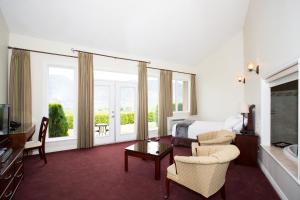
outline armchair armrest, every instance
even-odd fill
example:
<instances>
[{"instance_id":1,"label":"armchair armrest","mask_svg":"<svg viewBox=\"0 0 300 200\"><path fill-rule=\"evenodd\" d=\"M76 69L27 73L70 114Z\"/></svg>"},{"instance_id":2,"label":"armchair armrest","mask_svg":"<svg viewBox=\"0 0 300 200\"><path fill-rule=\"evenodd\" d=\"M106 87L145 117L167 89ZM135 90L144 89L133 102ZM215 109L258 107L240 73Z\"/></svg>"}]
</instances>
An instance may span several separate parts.
<instances>
[{"instance_id":1,"label":"armchair armrest","mask_svg":"<svg viewBox=\"0 0 300 200\"><path fill-rule=\"evenodd\" d=\"M219 161L216 158L207 156L175 156L174 160L178 163L179 162L187 164L215 164Z\"/></svg>"}]
</instances>

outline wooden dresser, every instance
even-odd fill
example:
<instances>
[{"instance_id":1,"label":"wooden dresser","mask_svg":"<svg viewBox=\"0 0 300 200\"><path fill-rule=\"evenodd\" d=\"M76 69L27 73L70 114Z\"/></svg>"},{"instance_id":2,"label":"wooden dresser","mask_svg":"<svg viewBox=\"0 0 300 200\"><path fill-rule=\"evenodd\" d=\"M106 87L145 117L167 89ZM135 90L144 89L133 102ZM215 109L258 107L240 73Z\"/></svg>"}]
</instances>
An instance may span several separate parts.
<instances>
[{"instance_id":1,"label":"wooden dresser","mask_svg":"<svg viewBox=\"0 0 300 200\"><path fill-rule=\"evenodd\" d=\"M31 139L35 131L35 125L29 124L25 124L13 131L10 131L9 135L10 145L11 148L23 148L26 142L27 141Z\"/></svg>"},{"instance_id":2,"label":"wooden dresser","mask_svg":"<svg viewBox=\"0 0 300 200\"><path fill-rule=\"evenodd\" d=\"M9 157L7 161L1 164L0 171L0 200L7 200L12 199L12 198L16 191L22 180L24 175L23 154L23 148L17 148L19 149L14 149L11 156Z\"/></svg>"},{"instance_id":3,"label":"wooden dresser","mask_svg":"<svg viewBox=\"0 0 300 200\"><path fill-rule=\"evenodd\" d=\"M252 134L237 134L235 140L235 144L239 149L240 150L240 154L238 158L236 159L236 163L238 164L252 166L257 166L257 156L259 148L258 149L259 139L258 135Z\"/></svg>"}]
</instances>

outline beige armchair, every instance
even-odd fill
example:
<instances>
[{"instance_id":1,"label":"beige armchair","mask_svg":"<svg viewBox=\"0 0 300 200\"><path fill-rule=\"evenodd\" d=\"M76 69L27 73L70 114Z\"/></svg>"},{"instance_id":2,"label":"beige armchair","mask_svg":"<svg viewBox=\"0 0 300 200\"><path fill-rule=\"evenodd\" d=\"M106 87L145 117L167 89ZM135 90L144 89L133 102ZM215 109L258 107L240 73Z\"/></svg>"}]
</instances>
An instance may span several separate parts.
<instances>
[{"instance_id":1,"label":"beige armchair","mask_svg":"<svg viewBox=\"0 0 300 200\"><path fill-rule=\"evenodd\" d=\"M218 131L213 131L202 134L200 134L197 136L198 145L220 145L231 144L231 142L235 139L236 135L233 132L225 130L220 130ZM195 143L191 145L194 145L194 147L197 143Z\"/></svg>"},{"instance_id":2,"label":"beige armchair","mask_svg":"<svg viewBox=\"0 0 300 200\"><path fill-rule=\"evenodd\" d=\"M226 198L225 191L225 180L227 169L231 160L234 160L239 155L240 151L236 146L232 145L215 145L213 146L200 146L196 147L197 154L194 156L175 156L174 161L175 163L167 168L166 189L167 193L165 198L169 198L169 191L170 181L173 181L186 187L202 195L207 198L219 191L221 188L221 194L224 200Z\"/></svg>"}]
</instances>

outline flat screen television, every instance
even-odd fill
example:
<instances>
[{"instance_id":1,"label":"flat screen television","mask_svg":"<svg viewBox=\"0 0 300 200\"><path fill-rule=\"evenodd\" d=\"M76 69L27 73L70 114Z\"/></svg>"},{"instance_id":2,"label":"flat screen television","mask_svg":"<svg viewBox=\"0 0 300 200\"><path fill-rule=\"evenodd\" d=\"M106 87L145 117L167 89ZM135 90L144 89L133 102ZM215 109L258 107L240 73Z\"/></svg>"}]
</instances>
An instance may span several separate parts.
<instances>
[{"instance_id":1,"label":"flat screen television","mask_svg":"<svg viewBox=\"0 0 300 200\"><path fill-rule=\"evenodd\" d=\"M6 104L0 104L0 140L2 140L2 139L7 137L9 133L10 127L10 105Z\"/></svg>"}]
</instances>

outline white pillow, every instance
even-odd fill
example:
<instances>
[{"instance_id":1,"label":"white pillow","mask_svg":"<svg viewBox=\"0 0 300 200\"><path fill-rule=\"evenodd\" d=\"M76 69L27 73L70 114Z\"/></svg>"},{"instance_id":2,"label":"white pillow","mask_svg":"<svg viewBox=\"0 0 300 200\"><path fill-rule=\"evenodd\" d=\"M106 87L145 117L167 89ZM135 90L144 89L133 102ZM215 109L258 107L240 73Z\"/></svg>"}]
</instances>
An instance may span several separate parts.
<instances>
[{"instance_id":1,"label":"white pillow","mask_svg":"<svg viewBox=\"0 0 300 200\"><path fill-rule=\"evenodd\" d=\"M234 115L236 116L232 116L226 119L224 125L224 129L229 130L233 130L233 127L241 123L242 123L242 119L241 115Z\"/></svg>"}]
</instances>

